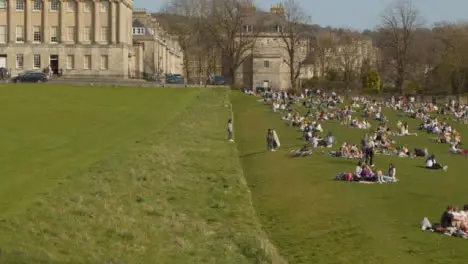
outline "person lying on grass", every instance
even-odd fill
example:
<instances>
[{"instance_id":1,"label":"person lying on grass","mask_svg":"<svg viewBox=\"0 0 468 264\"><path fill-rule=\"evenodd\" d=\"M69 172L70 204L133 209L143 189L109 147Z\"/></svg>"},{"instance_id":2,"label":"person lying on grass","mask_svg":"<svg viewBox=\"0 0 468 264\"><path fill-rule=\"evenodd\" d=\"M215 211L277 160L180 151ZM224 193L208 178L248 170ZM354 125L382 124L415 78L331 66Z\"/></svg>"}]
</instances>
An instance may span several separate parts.
<instances>
[{"instance_id":1,"label":"person lying on grass","mask_svg":"<svg viewBox=\"0 0 468 264\"><path fill-rule=\"evenodd\" d=\"M306 156L312 155L313 152L309 144L305 144L301 149L297 150L291 152L291 156L293 157Z\"/></svg>"},{"instance_id":2,"label":"person lying on grass","mask_svg":"<svg viewBox=\"0 0 468 264\"><path fill-rule=\"evenodd\" d=\"M466 149L461 149L459 144L452 143L450 148L450 152L454 154L468 155L468 150Z\"/></svg>"},{"instance_id":3,"label":"person lying on grass","mask_svg":"<svg viewBox=\"0 0 468 264\"><path fill-rule=\"evenodd\" d=\"M353 121L352 119L351 126L352 126L359 129L369 129L371 126L371 124L365 120L360 121L356 119L354 119Z\"/></svg>"},{"instance_id":4,"label":"person lying on grass","mask_svg":"<svg viewBox=\"0 0 468 264\"><path fill-rule=\"evenodd\" d=\"M442 170L446 171L448 168L447 164L446 166L445 164L444 166L436 162L436 159L434 154L433 154L427 158L426 161L425 167L428 169L438 170Z\"/></svg>"}]
</instances>

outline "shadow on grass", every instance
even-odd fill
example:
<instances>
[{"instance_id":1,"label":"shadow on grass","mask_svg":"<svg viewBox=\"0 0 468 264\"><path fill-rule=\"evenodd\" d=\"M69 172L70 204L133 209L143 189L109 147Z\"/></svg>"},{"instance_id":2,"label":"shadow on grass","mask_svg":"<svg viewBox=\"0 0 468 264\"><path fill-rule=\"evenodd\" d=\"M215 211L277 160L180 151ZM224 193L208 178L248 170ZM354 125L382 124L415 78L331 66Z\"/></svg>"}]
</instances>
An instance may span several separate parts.
<instances>
[{"instance_id":1,"label":"shadow on grass","mask_svg":"<svg viewBox=\"0 0 468 264\"><path fill-rule=\"evenodd\" d=\"M250 153L244 154L239 156L240 158L244 158L252 156L254 156L268 152L265 150L261 150L263 151L258 151Z\"/></svg>"}]
</instances>

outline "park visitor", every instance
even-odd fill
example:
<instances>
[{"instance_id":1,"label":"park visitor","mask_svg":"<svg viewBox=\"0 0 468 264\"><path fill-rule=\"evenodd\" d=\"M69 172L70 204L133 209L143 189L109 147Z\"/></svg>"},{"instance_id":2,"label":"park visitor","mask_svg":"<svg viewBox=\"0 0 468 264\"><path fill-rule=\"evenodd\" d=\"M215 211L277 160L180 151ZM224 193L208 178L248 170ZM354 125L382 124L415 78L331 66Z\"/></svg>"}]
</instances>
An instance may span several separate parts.
<instances>
[{"instance_id":1,"label":"park visitor","mask_svg":"<svg viewBox=\"0 0 468 264\"><path fill-rule=\"evenodd\" d=\"M227 125L228 141L232 142L234 141L233 138L233 128L232 119L229 119Z\"/></svg>"},{"instance_id":2,"label":"park visitor","mask_svg":"<svg viewBox=\"0 0 468 264\"><path fill-rule=\"evenodd\" d=\"M430 169L439 170L441 169L445 171L449 168L448 167L447 165L443 166L436 162L435 155L433 154L427 158L426 161L426 168Z\"/></svg>"},{"instance_id":3,"label":"park visitor","mask_svg":"<svg viewBox=\"0 0 468 264\"><path fill-rule=\"evenodd\" d=\"M273 131L272 129L268 129L267 134L267 139L266 137L267 145L267 151L275 151L274 146L274 136Z\"/></svg>"}]
</instances>

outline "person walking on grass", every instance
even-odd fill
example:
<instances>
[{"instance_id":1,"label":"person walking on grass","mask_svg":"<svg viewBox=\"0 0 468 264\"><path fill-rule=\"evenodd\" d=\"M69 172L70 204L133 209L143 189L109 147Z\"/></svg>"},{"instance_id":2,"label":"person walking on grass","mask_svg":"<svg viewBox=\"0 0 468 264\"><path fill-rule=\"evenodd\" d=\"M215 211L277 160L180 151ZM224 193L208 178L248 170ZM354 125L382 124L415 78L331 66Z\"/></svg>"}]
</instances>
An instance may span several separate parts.
<instances>
[{"instance_id":1,"label":"person walking on grass","mask_svg":"<svg viewBox=\"0 0 468 264\"><path fill-rule=\"evenodd\" d=\"M232 119L229 119L227 125L228 141L232 142L234 141L233 138L233 128Z\"/></svg>"}]
</instances>

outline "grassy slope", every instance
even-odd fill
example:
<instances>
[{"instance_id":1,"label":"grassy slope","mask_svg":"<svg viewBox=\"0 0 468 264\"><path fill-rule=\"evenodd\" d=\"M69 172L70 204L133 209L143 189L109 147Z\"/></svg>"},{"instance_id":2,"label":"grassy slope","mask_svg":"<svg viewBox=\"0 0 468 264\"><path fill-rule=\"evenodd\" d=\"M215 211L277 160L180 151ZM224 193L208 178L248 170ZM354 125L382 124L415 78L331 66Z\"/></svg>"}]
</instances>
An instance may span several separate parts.
<instances>
[{"instance_id":1,"label":"grassy slope","mask_svg":"<svg viewBox=\"0 0 468 264\"><path fill-rule=\"evenodd\" d=\"M106 156L128 147L138 138L147 133L161 128L177 115L181 108L196 96L196 91L140 90L136 93L134 89L122 88L93 88L54 86L9 85L0 87L0 123L3 127L0 131L1 144L0 161L0 214L24 209L34 195L50 187L58 181L78 169L86 168L91 164Z\"/></svg>"},{"instance_id":2,"label":"grassy slope","mask_svg":"<svg viewBox=\"0 0 468 264\"><path fill-rule=\"evenodd\" d=\"M252 192L254 204L265 228L284 256L292 263L465 263L468 259L464 251L467 245L465 240L436 235L420 231L418 224L425 215L437 221L446 205L467 203L466 194L468 164L465 157L448 155L448 146L430 142L426 133L417 137L396 138L399 142L406 143L412 148L426 146L437 154L439 162L450 164L449 172L429 171L419 167L424 164L424 160L377 156L376 165L385 169L390 161L397 166L397 175L401 180L399 184L376 185L352 184L332 181L338 171L354 171L355 161L334 158L317 153L310 157L293 159L288 156L289 151L301 145L300 134L293 128L285 126L279 115L271 113L268 106L258 103L252 98L237 93L233 98L236 121L236 131L244 172ZM362 132L357 129L347 128L335 123L326 123L323 128L333 131L338 140L359 143ZM274 153L264 153L266 131L269 127L277 129L282 144L281 151ZM398 117L393 113L387 111L394 124ZM459 126L466 140L468 134L468 130ZM410 120L410 128L416 128L418 122Z\"/></svg>"},{"instance_id":3,"label":"grassy slope","mask_svg":"<svg viewBox=\"0 0 468 264\"><path fill-rule=\"evenodd\" d=\"M120 118L108 121L110 128L96 127L89 136L96 135L105 141L107 137L98 135L103 131L115 134L131 125L137 125L141 122L155 122L159 124L150 129L122 137L132 142L124 150L106 158L101 157L90 166L83 164L86 169L78 170L67 170L67 178L60 186L37 198L35 203L26 210L1 217L0 229L1 263L213 263L281 263L281 260L260 229L250 202L250 195L243 179L237 156L235 145L225 142L224 126L229 113L223 102L227 90L213 90L183 90L190 95L176 95L180 91L172 90L157 91L153 90L128 92L121 100L126 100L132 94L144 93L143 97L160 96L166 92L175 96L160 98L160 102L146 105L145 110L140 112L141 118L130 123L130 119L119 125L111 125ZM116 101L103 98L104 93L91 91L87 99L98 97L111 108ZM86 118L95 121L97 126L102 122L95 115L103 116L92 110L86 117L76 114L73 119ZM65 105L73 99L55 90L48 91ZM163 121L151 116L152 112L169 116ZM197 96L182 112L182 102L189 103L192 96ZM138 98L141 104L145 102L145 98ZM82 156L75 153L75 159ZM75 130L83 125L78 123Z\"/></svg>"}]
</instances>

